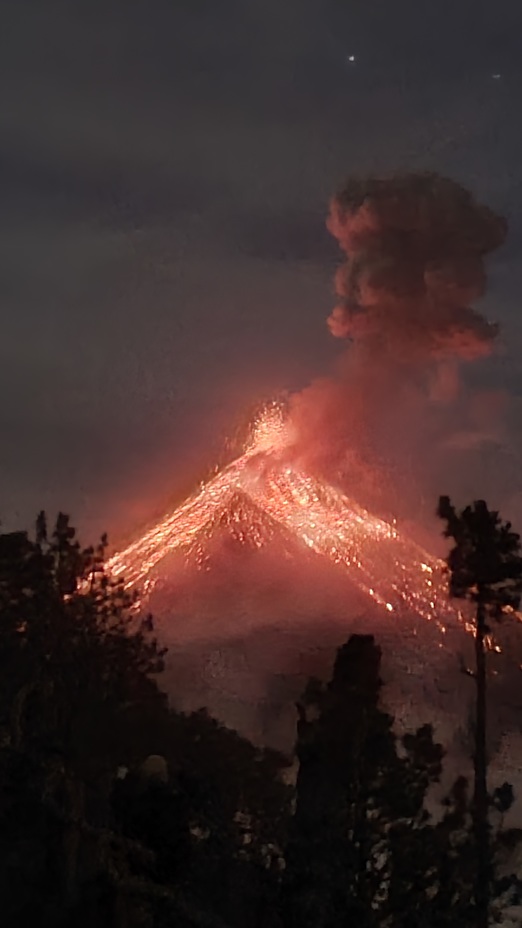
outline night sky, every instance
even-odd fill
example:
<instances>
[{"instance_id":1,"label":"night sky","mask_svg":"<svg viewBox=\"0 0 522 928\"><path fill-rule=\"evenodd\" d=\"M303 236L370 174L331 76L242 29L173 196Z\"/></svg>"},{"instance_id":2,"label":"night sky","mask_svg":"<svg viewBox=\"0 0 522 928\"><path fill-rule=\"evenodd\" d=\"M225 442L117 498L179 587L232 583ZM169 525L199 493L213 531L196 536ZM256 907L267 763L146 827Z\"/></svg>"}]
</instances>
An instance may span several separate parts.
<instances>
[{"instance_id":1,"label":"night sky","mask_svg":"<svg viewBox=\"0 0 522 928\"><path fill-rule=\"evenodd\" d=\"M69 510L87 538L105 528L116 538L134 530L203 476L244 411L280 390L298 388L327 369L341 348L324 325L333 304L331 279L339 252L323 226L330 196L350 172L435 169L462 182L510 220L510 240L494 260L487 314L502 321L506 353L474 370L479 381L522 395L521 328L518 314L522 236L522 127L519 115L522 80L522 6L519 0L158 0L96 0L56 3L45 0L12 0L1 5L0 272L0 517L7 528L26 525L40 508Z\"/></svg>"}]
</instances>

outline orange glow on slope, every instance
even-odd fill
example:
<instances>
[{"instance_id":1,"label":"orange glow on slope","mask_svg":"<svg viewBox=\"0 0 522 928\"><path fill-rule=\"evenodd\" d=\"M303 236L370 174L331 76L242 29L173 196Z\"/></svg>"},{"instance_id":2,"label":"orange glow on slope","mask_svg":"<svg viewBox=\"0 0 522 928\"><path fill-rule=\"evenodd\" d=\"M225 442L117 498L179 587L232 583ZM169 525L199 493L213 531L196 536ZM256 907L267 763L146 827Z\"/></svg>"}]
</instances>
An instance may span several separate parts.
<instances>
[{"instance_id":1,"label":"orange glow on slope","mask_svg":"<svg viewBox=\"0 0 522 928\"><path fill-rule=\"evenodd\" d=\"M263 542L262 534L252 519L252 506L309 549L345 569L356 586L389 613L408 609L429 620L434 620L442 632L446 631L446 618L460 616L459 612L448 600L444 563L401 534L394 526L374 516L338 490L284 463L284 450L290 441L282 411L276 404L270 404L255 423L244 454L199 488L193 495L135 542L109 559L107 567L112 576L123 578L126 588L140 586L146 595L155 585L154 569L169 554L180 550L193 560L213 525L232 504L242 527L238 540L245 542L245 523L249 544L260 547Z\"/></svg>"},{"instance_id":2,"label":"orange glow on slope","mask_svg":"<svg viewBox=\"0 0 522 928\"><path fill-rule=\"evenodd\" d=\"M264 412L253 425L247 447L243 455L205 483L182 504L138 540L111 558L106 565L109 572L115 577L123 577L126 588L131 588L142 582L164 557L177 550L187 549L205 526L219 510L224 509L235 494L243 489L244 474L247 466L253 459L274 449L282 449L284 445L285 424L281 409L275 404L270 404Z\"/></svg>"}]
</instances>

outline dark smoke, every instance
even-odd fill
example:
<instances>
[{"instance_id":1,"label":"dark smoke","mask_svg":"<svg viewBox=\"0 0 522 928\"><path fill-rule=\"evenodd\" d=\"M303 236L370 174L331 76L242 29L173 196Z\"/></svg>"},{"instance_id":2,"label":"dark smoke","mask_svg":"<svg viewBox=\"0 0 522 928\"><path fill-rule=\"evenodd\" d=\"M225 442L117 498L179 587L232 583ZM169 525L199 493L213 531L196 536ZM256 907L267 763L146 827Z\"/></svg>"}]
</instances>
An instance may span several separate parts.
<instances>
[{"instance_id":1,"label":"dark smoke","mask_svg":"<svg viewBox=\"0 0 522 928\"><path fill-rule=\"evenodd\" d=\"M315 382L293 400L291 409L297 439L295 453L301 465L343 485L365 504L389 514L406 502L416 515L421 503L431 512L440 488L459 467L474 470L469 459L456 461L447 451L451 444L477 448L481 440L476 419L477 400L460 387L459 365L489 355L499 330L470 305L484 294L486 286L485 257L504 242L508 226L503 219L474 200L472 194L455 182L431 173L349 180L331 202L327 225L347 256L336 276L336 290L340 300L327 321L332 335L349 340L349 346L338 361L335 375ZM480 487L469 483L469 493L479 492Z\"/></svg>"},{"instance_id":2,"label":"dark smoke","mask_svg":"<svg viewBox=\"0 0 522 928\"><path fill-rule=\"evenodd\" d=\"M348 256L337 276L337 291L342 300L328 320L330 329L335 336L373 340L375 345L400 354L404 359L421 357L473 359L488 353L499 330L469 306L484 294L486 285L484 257L503 243L507 229L505 221L487 208L476 203L471 194L457 183L434 174L407 174L384 179L375 178L350 180L332 201L328 227Z\"/></svg>"}]
</instances>

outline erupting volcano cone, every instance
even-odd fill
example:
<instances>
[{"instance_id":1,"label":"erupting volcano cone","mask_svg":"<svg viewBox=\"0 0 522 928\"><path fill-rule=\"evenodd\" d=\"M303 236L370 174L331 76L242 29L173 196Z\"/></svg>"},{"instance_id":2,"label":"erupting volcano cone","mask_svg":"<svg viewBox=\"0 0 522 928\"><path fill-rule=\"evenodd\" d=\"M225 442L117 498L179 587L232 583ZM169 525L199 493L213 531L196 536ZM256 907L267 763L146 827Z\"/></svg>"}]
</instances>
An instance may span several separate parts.
<instances>
[{"instance_id":1,"label":"erupting volcano cone","mask_svg":"<svg viewBox=\"0 0 522 928\"><path fill-rule=\"evenodd\" d=\"M396 526L372 515L341 491L297 469L285 452L284 431L271 409L271 422L262 421L246 451L138 540L113 557L107 565L114 576L123 578L127 587L141 589L143 602L160 618L160 632L170 649L169 687L178 704L188 709L206 705L227 723L264 740L274 740L269 730L279 712L275 704L292 708L294 698L310 673L327 674L336 647L355 631L373 632L383 647L387 690L394 711L407 725L433 719L433 713L455 715L474 694L468 677L461 673L461 661L472 660L472 628L464 608L448 599L444 564L398 530ZM517 655L509 644L511 666L517 664Z\"/></svg>"},{"instance_id":2,"label":"erupting volcano cone","mask_svg":"<svg viewBox=\"0 0 522 928\"><path fill-rule=\"evenodd\" d=\"M107 567L114 576L122 577L128 588L139 586L148 595L165 573L165 562L175 552L182 553L189 564L205 567L211 549L216 549L216 538L232 540L247 550L277 545L289 555L303 554L308 550L346 573L351 583L388 613L408 609L439 625L443 632L447 619L459 614L448 601L443 563L399 533L395 526L374 516L340 491L298 470L290 464L281 450L279 429L274 440L275 450L270 450L266 423L259 427L261 438L259 445L254 442L243 455L202 486L196 493L141 538L111 559Z\"/></svg>"}]
</instances>

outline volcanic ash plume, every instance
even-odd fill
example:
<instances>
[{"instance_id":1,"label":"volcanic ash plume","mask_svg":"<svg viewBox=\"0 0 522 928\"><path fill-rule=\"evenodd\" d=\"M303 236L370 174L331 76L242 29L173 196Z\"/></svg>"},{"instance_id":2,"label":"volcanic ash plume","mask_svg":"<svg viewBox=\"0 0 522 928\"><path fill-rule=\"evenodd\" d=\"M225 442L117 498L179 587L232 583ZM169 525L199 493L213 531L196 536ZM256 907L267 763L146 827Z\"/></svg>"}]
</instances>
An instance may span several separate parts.
<instances>
[{"instance_id":1,"label":"volcanic ash plume","mask_svg":"<svg viewBox=\"0 0 522 928\"><path fill-rule=\"evenodd\" d=\"M422 358L472 360L489 352L498 330L468 305L483 295L486 283L484 257L503 243L506 233L506 222L487 208L477 204L470 193L453 181L431 174L413 174L384 179L352 180L332 200L328 227L348 256L337 276L337 291L342 300L328 320L333 335L371 341L373 345L399 355L404 360Z\"/></svg>"},{"instance_id":2,"label":"volcanic ash plume","mask_svg":"<svg viewBox=\"0 0 522 928\"><path fill-rule=\"evenodd\" d=\"M469 305L485 292L484 256L502 244L506 234L505 221L478 203L461 185L433 174L405 174L388 178L351 179L332 201L327 225L347 256L336 276L336 290L340 300L327 321L333 335L350 340L350 349L340 358L335 376L315 382L293 401L292 417L299 438L297 454L303 467L344 482L351 493L359 487L370 506L377 502L371 487L365 496L366 484L382 485L390 479L397 494L397 471L414 468L404 479L408 487L426 470L421 449L443 444L453 429L465 430L468 426L457 421L459 401L459 365L490 354L498 329Z\"/></svg>"}]
</instances>

